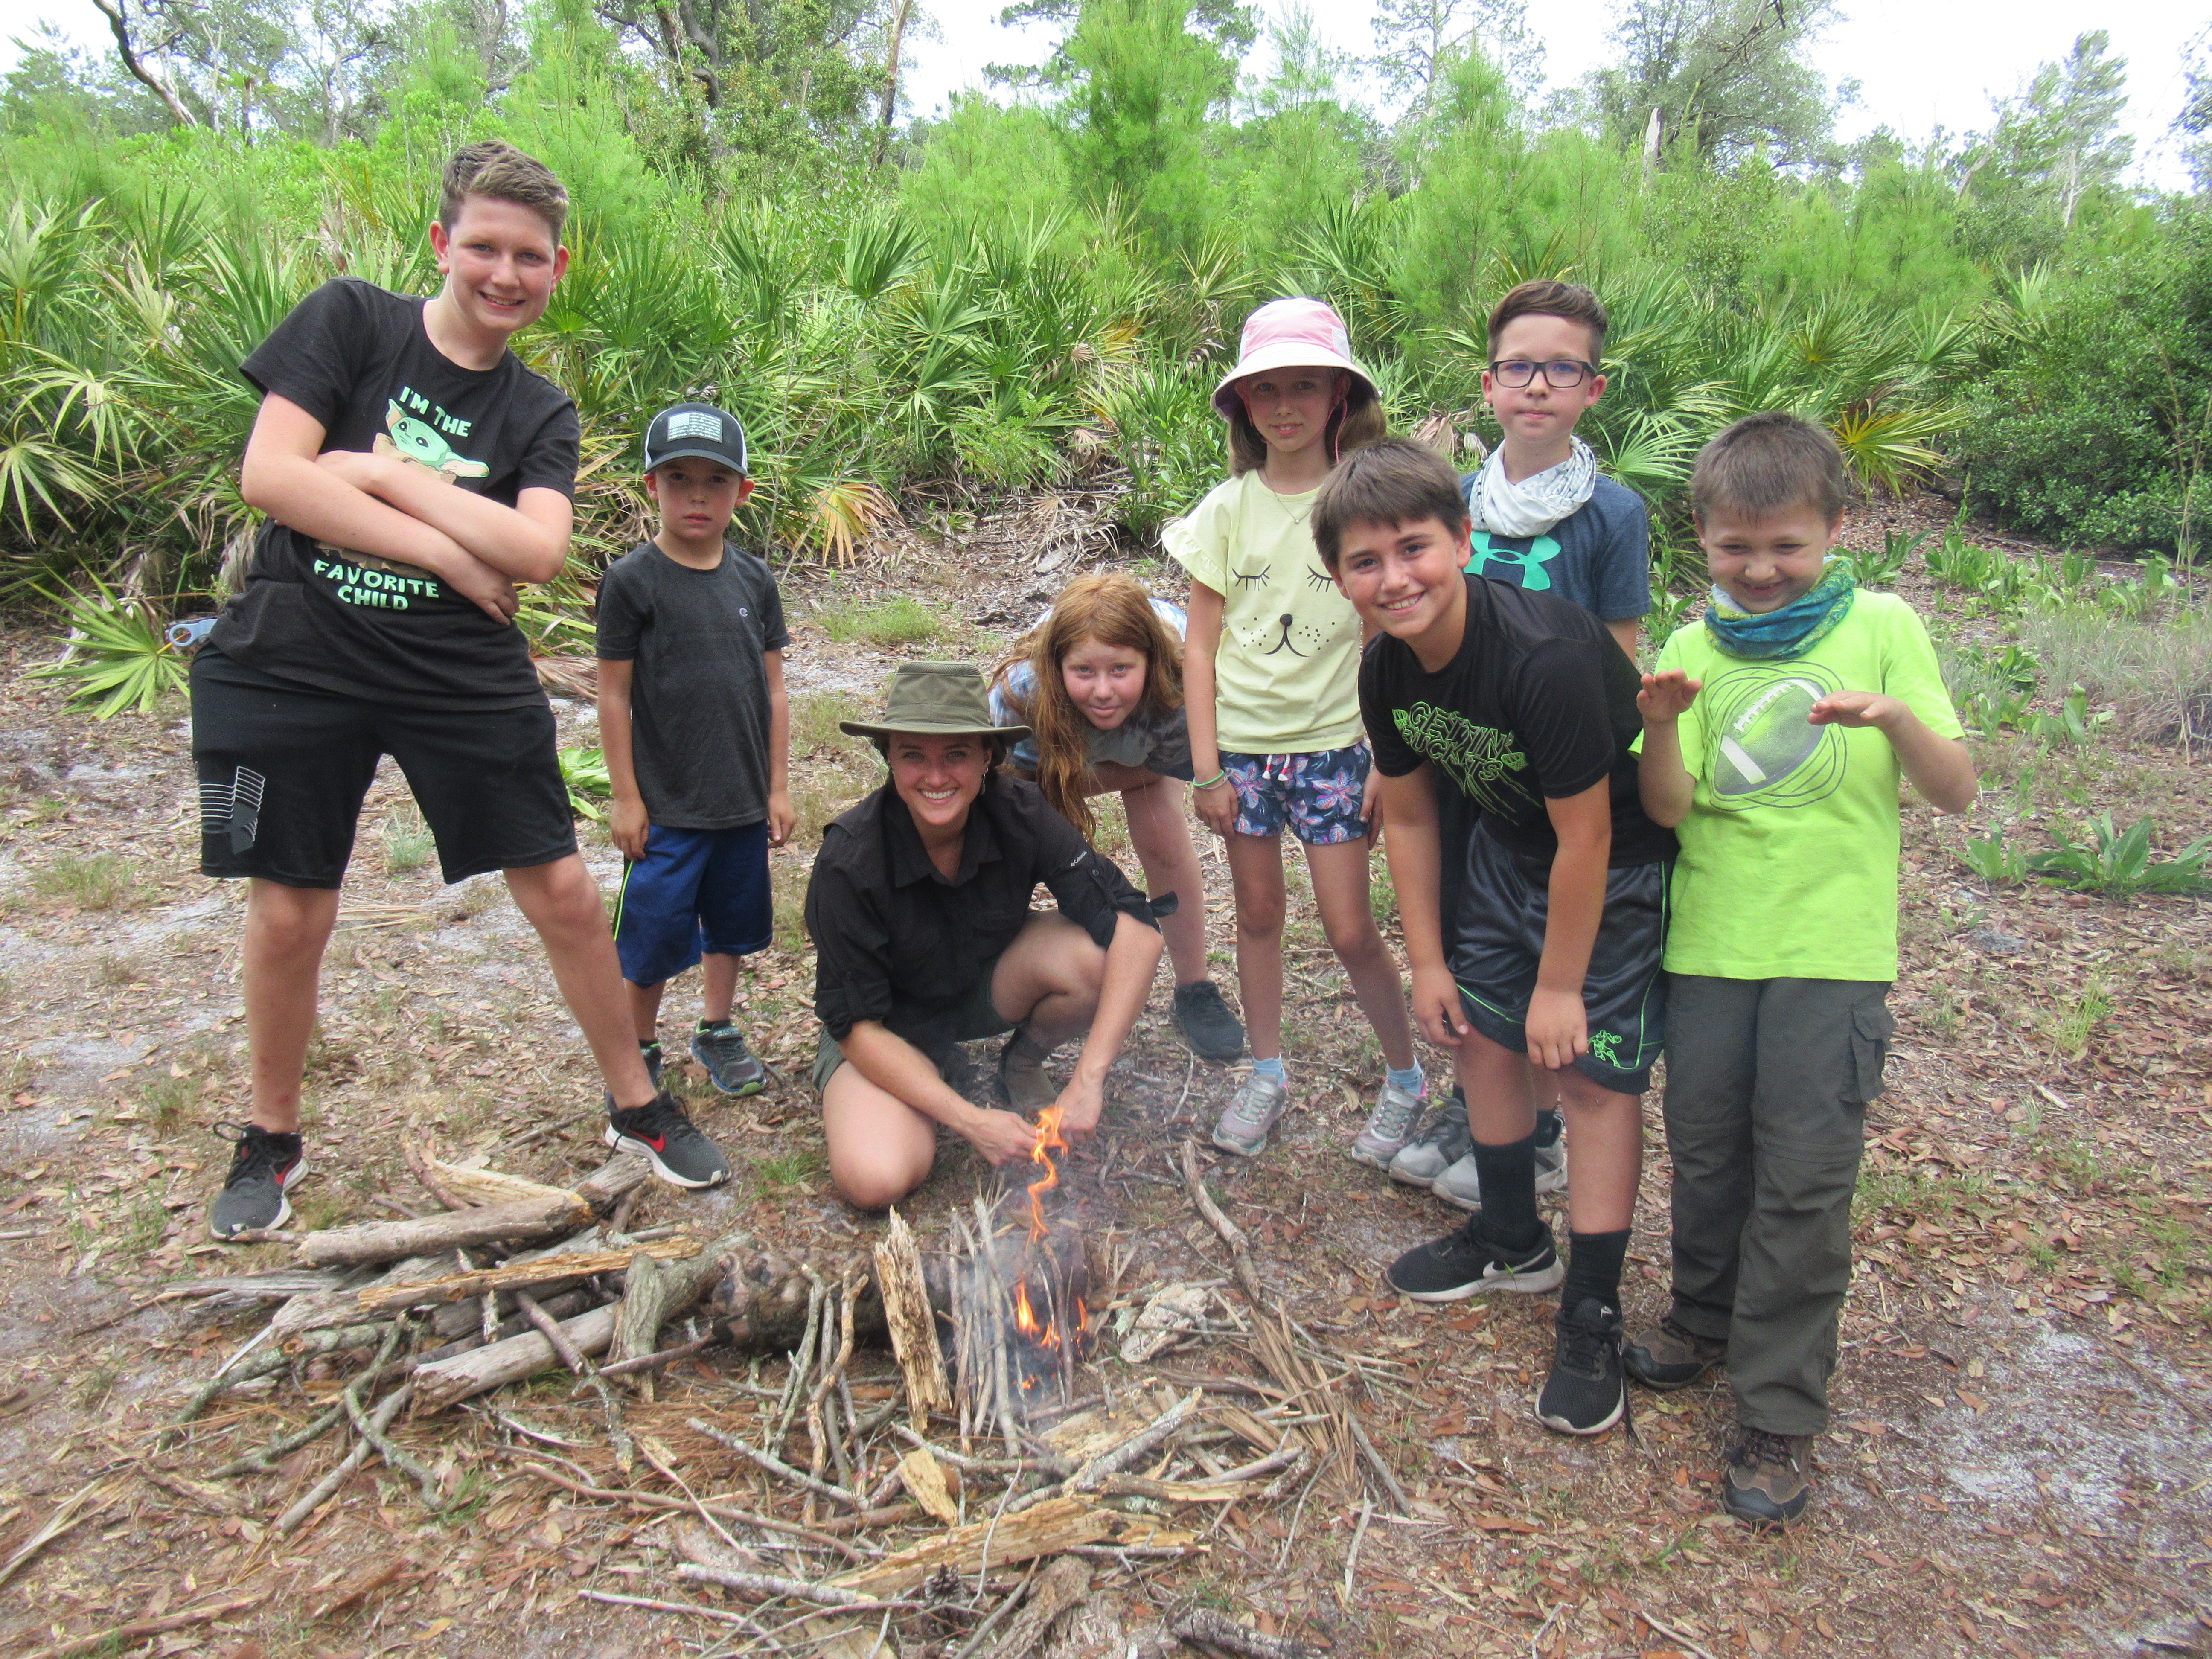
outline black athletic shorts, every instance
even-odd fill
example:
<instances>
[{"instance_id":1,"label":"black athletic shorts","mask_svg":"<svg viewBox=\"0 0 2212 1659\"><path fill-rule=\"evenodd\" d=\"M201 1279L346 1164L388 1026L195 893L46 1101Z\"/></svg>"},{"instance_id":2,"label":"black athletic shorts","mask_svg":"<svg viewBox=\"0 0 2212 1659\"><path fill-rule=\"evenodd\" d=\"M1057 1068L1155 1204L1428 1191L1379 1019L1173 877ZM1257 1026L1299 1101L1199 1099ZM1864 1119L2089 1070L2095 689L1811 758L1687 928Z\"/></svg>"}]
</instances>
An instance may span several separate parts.
<instances>
[{"instance_id":1,"label":"black athletic shorts","mask_svg":"<svg viewBox=\"0 0 2212 1659\"><path fill-rule=\"evenodd\" d=\"M191 665L192 740L202 813L202 873L216 878L259 878L298 889L339 888L352 850L360 809L381 756L390 754L403 771L433 836L447 884L488 872L546 865L578 850L557 754L555 721L550 706L460 713L387 707L270 676L204 647Z\"/></svg>"},{"instance_id":2,"label":"black athletic shorts","mask_svg":"<svg viewBox=\"0 0 2212 1659\"><path fill-rule=\"evenodd\" d=\"M1670 860L1608 870L1603 909L1583 990L1590 1051L1576 1058L1575 1068L1605 1089L1625 1094L1644 1093L1664 1039L1666 995L1663 962ZM1548 915L1548 871L1526 863L1479 825L1470 836L1455 926L1447 948L1466 1018L1476 1030L1505 1048L1526 1053L1525 1020L1542 955Z\"/></svg>"}]
</instances>

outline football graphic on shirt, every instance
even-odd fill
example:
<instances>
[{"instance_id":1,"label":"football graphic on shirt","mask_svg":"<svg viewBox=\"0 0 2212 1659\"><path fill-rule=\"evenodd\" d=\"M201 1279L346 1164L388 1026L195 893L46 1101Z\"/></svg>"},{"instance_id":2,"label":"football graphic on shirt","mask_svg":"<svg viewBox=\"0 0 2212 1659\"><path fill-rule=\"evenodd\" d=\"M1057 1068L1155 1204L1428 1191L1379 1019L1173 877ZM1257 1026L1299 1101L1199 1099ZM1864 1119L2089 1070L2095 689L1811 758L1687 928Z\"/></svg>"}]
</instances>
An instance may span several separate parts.
<instances>
[{"instance_id":1,"label":"football graphic on shirt","mask_svg":"<svg viewBox=\"0 0 2212 1659\"><path fill-rule=\"evenodd\" d=\"M1847 750L1839 728L1812 723L1807 717L1819 699L1841 686L1833 674L1820 666L1800 662L1739 669L1717 678L1700 693L1708 748L1706 775L1716 805L1727 810L1759 805L1805 805L1831 793L1842 780Z\"/></svg>"}]
</instances>

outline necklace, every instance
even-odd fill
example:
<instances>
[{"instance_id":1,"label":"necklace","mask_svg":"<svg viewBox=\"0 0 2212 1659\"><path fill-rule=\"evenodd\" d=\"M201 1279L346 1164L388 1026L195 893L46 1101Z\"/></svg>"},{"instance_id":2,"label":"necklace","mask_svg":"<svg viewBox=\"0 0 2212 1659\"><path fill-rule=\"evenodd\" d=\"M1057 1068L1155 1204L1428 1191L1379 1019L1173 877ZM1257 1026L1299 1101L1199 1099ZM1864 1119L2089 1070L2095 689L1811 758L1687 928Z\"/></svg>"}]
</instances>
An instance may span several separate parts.
<instances>
[{"instance_id":1,"label":"necklace","mask_svg":"<svg viewBox=\"0 0 2212 1659\"><path fill-rule=\"evenodd\" d=\"M1306 502L1303 509L1294 509L1280 493L1275 490L1267 480L1263 471L1256 474L1264 489L1274 499L1281 511L1295 526L1304 526L1309 519L1317 501L1317 497Z\"/></svg>"}]
</instances>

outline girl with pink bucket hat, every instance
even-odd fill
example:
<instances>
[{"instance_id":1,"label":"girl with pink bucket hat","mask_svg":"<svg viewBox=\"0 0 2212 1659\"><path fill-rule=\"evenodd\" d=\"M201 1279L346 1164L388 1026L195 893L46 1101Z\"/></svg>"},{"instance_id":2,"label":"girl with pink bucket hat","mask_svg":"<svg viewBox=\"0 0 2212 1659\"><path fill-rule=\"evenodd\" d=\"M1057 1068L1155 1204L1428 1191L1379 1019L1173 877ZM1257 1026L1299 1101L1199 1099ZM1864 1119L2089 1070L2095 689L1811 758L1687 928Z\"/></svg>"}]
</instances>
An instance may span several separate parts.
<instances>
[{"instance_id":1,"label":"girl with pink bucket hat","mask_svg":"<svg viewBox=\"0 0 2212 1659\"><path fill-rule=\"evenodd\" d=\"M1328 304L1294 296L1262 305L1244 324L1238 362L1217 386L1212 403L1228 425L1231 477L1162 532L1165 547L1191 578L1184 690L1199 816L1226 841L1237 918L1237 968L1253 1065L1212 1132L1215 1146L1245 1157L1260 1153L1292 1097L1281 1051L1285 878L1280 836L1286 826L1301 843L1326 934L1382 1047L1389 1073L1353 1155L1382 1168L1406 1142L1423 1109L1425 1077L1414 1053L1402 981L1370 907L1370 766L1357 696L1361 623L1319 560L1308 524L1322 481L1344 452L1385 435L1375 385L1352 358L1346 325Z\"/></svg>"}]
</instances>

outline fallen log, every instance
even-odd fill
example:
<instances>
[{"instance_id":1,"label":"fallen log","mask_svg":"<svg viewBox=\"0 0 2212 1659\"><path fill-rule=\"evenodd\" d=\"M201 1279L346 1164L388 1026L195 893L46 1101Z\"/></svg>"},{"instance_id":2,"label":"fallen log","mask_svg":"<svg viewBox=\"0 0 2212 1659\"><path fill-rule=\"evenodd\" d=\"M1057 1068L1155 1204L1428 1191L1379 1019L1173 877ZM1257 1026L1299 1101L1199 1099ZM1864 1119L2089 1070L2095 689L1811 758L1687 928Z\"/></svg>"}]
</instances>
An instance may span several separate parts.
<instances>
[{"instance_id":1,"label":"fallen log","mask_svg":"<svg viewBox=\"0 0 2212 1659\"><path fill-rule=\"evenodd\" d=\"M1185 1643L1218 1650L1247 1659L1323 1659L1319 1650L1294 1639L1265 1636L1255 1630L1237 1625L1213 1608L1199 1607L1175 1620L1170 1628L1174 1635Z\"/></svg>"},{"instance_id":2,"label":"fallen log","mask_svg":"<svg viewBox=\"0 0 2212 1659\"><path fill-rule=\"evenodd\" d=\"M473 1246L541 1238L572 1229L592 1219L591 1204L575 1193L562 1192L556 1198L527 1200L385 1223L372 1223L309 1233L299 1242L299 1258L308 1265L323 1267L378 1263L408 1256L437 1255Z\"/></svg>"},{"instance_id":3,"label":"fallen log","mask_svg":"<svg viewBox=\"0 0 2212 1659\"><path fill-rule=\"evenodd\" d=\"M1043 1570L1030 1589L1028 1601L990 1652L992 1659L1025 1659L1042 1651L1048 1628L1089 1591L1092 1577L1091 1569L1079 1557L1061 1556Z\"/></svg>"},{"instance_id":4,"label":"fallen log","mask_svg":"<svg viewBox=\"0 0 2212 1659\"><path fill-rule=\"evenodd\" d=\"M651 1177L651 1164L642 1155L626 1152L617 1154L591 1175L573 1184L574 1194L588 1205L595 1214L605 1214L611 1211L618 1201Z\"/></svg>"},{"instance_id":5,"label":"fallen log","mask_svg":"<svg viewBox=\"0 0 2212 1659\"><path fill-rule=\"evenodd\" d=\"M634 1246L626 1249L575 1255L548 1255L429 1279L377 1284L363 1287L355 1294L362 1312L375 1313L424 1305L446 1304L519 1288L528 1289L624 1269L638 1256L658 1260L698 1256L702 1249L698 1240L679 1238Z\"/></svg>"},{"instance_id":6,"label":"fallen log","mask_svg":"<svg viewBox=\"0 0 2212 1659\"><path fill-rule=\"evenodd\" d=\"M696 1244L681 1255L658 1244L633 1246L611 1359L617 1364L627 1364L654 1353L661 1328L694 1307L724 1269L724 1261L740 1253L752 1242L750 1234L732 1231L700 1249ZM640 1265L647 1261L653 1265L641 1271Z\"/></svg>"}]
</instances>

